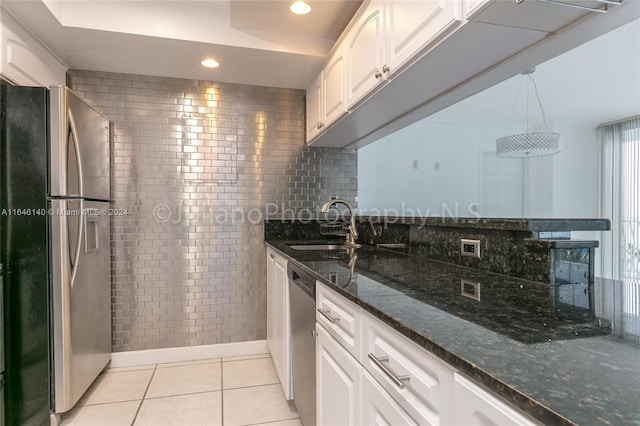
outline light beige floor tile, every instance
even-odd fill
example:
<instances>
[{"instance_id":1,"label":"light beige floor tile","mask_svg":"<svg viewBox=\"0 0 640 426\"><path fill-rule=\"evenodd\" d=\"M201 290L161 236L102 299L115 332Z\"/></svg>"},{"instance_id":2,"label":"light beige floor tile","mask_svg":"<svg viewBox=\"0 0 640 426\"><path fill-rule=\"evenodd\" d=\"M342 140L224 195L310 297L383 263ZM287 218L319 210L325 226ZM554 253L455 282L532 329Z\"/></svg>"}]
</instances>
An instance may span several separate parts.
<instances>
[{"instance_id":1,"label":"light beige floor tile","mask_svg":"<svg viewBox=\"0 0 640 426\"><path fill-rule=\"evenodd\" d=\"M172 367L192 365L205 364L220 362L221 362L221 358L217 358L213 359L208 359L188 361L168 363L158 364L157 367L160 368L167 368Z\"/></svg>"},{"instance_id":2,"label":"light beige floor tile","mask_svg":"<svg viewBox=\"0 0 640 426\"><path fill-rule=\"evenodd\" d=\"M88 405L137 400L141 400L149 384L154 371L153 369L140 370L121 372L110 372L99 375L97 379L80 400L77 405Z\"/></svg>"},{"instance_id":3,"label":"light beige floor tile","mask_svg":"<svg viewBox=\"0 0 640 426\"><path fill-rule=\"evenodd\" d=\"M135 422L133 426L170 426L174 425L179 426L200 426L209 425L213 426L222 425L222 406L221 391L175 396L152 399L145 399L143 402Z\"/></svg>"},{"instance_id":4,"label":"light beige floor tile","mask_svg":"<svg viewBox=\"0 0 640 426\"><path fill-rule=\"evenodd\" d=\"M257 359L242 360L230 362L223 362L223 383L224 389L227 389L280 383L271 358L259 358Z\"/></svg>"},{"instance_id":5,"label":"light beige floor tile","mask_svg":"<svg viewBox=\"0 0 640 426\"><path fill-rule=\"evenodd\" d=\"M224 420L224 426L247 425L269 422L275 422L298 418L298 415L293 404L289 404L286 400L279 384L269 385L236 389L228 390L224 390L223 409Z\"/></svg>"},{"instance_id":6,"label":"light beige floor tile","mask_svg":"<svg viewBox=\"0 0 640 426\"><path fill-rule=\"evenodd\" d=\"M104 373L111 372L122 372L131 371L142 370L153 369L157 366L154 364L149 364L147 365L131 366L123 367L107 368L103 371Z\"/></svg>"},{"instance_id":7,"label":"light beige floor tile","mask_svg":"<svg viewBox=\"0 0 640 426\"><path fill-rule=\"evenodd\" d=\"M299 418L298 419L284 420L276 421L274 422L255 424L251 426L303 426L302 423Z\"/></svg>"},{"instance_id":8,"label":"light beige floor tile","mask_svg":"<svg viewBox=\"0 0 640 426\"><path fill-rule=\"evenodd\" d=\"M265 354L258 354L242 356L233 357L229 357L223 358L223 362L234 361L238 361L242 360L253 359L270 357L272 356L268 353L263 353Z\"/></svg>"},{"instance_id":9,"label":"light beige floor tile","mask_svg":"<svg viewBox=\"0 0 640 426\"><path fill-rule=\"evenodd\" d=\"M131 426L141 401L128 401L115 403L84 406L78 406L71 410L65 417L61 426Z\"/></svg>"},{"instance_id":10,"label":"light beige floor tile","mask_svg":"<svg viewBox=\"0 0 640 426\"><path fill-rule=\"evenodd\" d=\"M145 398L153 398L201 392L217 391L221 389L221 363L208 363L168 368L156 369Z\"/></svg>"}]
</instances>

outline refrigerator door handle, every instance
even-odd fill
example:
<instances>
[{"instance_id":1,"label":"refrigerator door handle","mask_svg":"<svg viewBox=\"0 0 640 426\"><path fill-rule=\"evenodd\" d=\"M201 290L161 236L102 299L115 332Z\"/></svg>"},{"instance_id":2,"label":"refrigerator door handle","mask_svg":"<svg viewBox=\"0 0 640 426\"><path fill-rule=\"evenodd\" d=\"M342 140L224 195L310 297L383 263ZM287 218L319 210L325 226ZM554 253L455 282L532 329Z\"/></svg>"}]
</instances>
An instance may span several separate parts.
<instances>
[{"instance_id":1,"label":"refrigerator door handle","mask_svg":"<svg viewBox=\"0 0 640 426\"><path fill-rule=\"evenodd\" d=\"M80 205L79 203L78 213L80 216L78 220L76 237L75 252L70 260L71 266L70 287L73 288L75 281L76 273L78 269L78 265L80 257L83 240L84 220L85 220L84 207L84 201L79 199ZM68 215L65 219L68 228ZM69 238L69 234L67 231L67 238Z\"/></svg>"},{"instance_id":2,"label":"refrigerator door handle","mask_svg":"<svg viewBox=\"0 0 640 426\"><path fill-rule=\"evenodd\" d=\"M81 198L84 196L83 185L83 176L82 159L79 144L78 133L74 118L73 113L70 108L67 110L69 131L68 136L68 144L72 144L75 153L77 169L78 187L78 194Z\"/></svg>"}]
</instances>

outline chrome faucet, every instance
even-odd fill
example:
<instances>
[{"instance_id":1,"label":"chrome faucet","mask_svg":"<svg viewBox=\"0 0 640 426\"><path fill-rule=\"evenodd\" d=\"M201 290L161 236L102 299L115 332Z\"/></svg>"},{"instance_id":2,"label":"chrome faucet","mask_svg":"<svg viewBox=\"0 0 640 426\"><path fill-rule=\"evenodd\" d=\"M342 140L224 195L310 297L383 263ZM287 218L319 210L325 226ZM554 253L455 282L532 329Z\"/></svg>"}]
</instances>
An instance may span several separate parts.
<instances>
[{"instance_id":1,"label":"chrome faucet","mask_svg":"<svg viewBox=\"0 0 640 426\"><path fill-rule=\"evenodd\" d=\"M326 213L332 205L337 204L343 204L348 208L350 216L349 231L346 238L346 245L353 247L358 247L356 240L358 236L355 223L355 215L353 207L346 201L341 199L336 199L327 200L321 207L321 213Z\"/></svg>"}]
</instances>

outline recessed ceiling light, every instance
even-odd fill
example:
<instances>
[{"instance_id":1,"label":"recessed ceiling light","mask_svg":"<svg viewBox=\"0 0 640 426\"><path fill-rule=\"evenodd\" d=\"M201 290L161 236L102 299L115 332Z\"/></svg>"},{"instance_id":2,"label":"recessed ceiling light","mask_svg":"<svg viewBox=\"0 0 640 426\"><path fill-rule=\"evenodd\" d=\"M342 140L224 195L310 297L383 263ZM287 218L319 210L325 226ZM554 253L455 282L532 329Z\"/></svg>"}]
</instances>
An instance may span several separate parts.
<instances>
[{"instance_id":1,"label":"recessed ceiling light","mask_svg":"<svg viewBox=\"0 0 640 426\"><path fill-rule=\"evenodd\" d=\"M215 60L210 58L208 58L201 61L201 65L208 68L214 68L219 67L220 63Z\"/></svg>"},{"instance_id":2,"label":"recessed ceiling light","mask_svg":"<svg viewBox=\"0 0 640 426\"><path fill-rule=\"evenodd\" d=\"M311 6L305 2L300 0L295 2L290 6L291 13L292 11L294 14L303 15L308 14L311 10Z\"/></svg>"}]
</instances>

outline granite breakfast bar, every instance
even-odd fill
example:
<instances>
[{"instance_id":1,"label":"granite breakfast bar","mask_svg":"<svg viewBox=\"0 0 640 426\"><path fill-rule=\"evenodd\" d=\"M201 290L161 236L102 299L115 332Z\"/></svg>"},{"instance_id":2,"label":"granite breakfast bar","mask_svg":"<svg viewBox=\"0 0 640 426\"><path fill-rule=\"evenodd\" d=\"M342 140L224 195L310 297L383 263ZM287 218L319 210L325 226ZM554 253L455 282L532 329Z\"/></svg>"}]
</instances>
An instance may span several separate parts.
<instances>
[{"instance_id":1,"label":"granite breakfast bar","mask_svg":"<svg viewBox=\"0 0 640 426\"><path fill-rule=\"evenodd\" d=\"M289 245L311 241L274 239L267 234L266 242L290 261L295 262L342 296L355 303L399 332L543 424L592 425L640 425L640 348L617 334L611 324L617 320L595 316L594 305L607 303L606 299L621 293L620 282L598 279L591 283L564 284L555 286L433 260L366 244L355 251L308 251L291 249ZM463 281L477 284L466 296Z\"/></svg>"}]
</instances>

